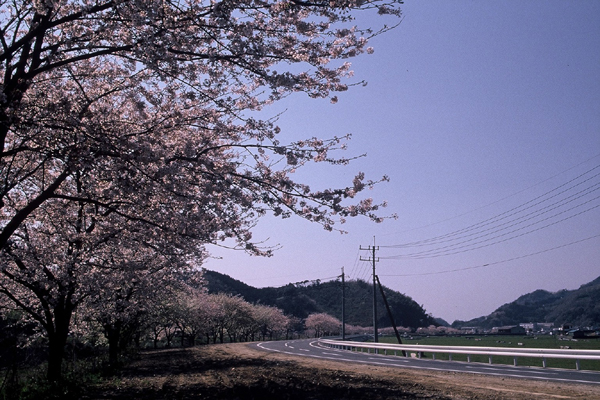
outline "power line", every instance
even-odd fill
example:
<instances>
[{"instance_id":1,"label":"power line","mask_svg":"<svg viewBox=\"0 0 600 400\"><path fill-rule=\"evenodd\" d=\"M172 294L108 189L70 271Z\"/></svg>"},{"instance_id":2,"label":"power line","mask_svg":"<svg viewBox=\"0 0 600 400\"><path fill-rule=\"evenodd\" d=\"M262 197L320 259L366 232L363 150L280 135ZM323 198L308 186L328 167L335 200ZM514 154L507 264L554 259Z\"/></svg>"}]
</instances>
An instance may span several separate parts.
<instances>
[{"instance_id":1,"label":"power line","mask_svg":"<svg viewBox=\"0 0 600 400\"><path fill-rule=\"evenodd\" d=\"M368 262L364 261L361 260L362 266L360 277L363 280L367 281L370 274L369 270L370 266L370 265Z\"/></svg>"},{"instance_id":2,"label":"power line","mask_svg":"<svg viewBox=\"0 0 600 400\"><path fill-rule=\"evenodd\" d=\"M509 212L520 208L521 206L512 209L505 213L498 215L500 216L505 215L501 218L494 217L487 220L455 232L434 238L411 243L404 246L397 245L395 246L381 246L390 248L407 247L421 247L440 243L444 243L480 234L480 233L496 229L496 232L502 230L497 228L504 226L511 227L521 222L518 221L527 221L552 211L582 198L600 189L600 181L567 197L541 208L515 218L509 220L498 225L492 225L492 224L517 215L522 212L541 204L567 191L564 191L551 197L518 211L507 214ZM493 226L479 231L476 230L489 225ZM460 234L475 230L474 233L460 235ZM599 174L594 176L600 176Z\"/></svg>"},{"instance_id":3,"label":"power line","mask_svg":"<svg viewBox=\"0 0 600 400\"><path fill-rule=\"evenodd\" d=\"M357 255L355 260L355 264L356 268L352 270L354 271L351 276L356 277L357 280L361 280L368 281L368 277L370 274L370 263L367 262L361 259L360 254L360 247L357 251ZM356 274L353 273L356 269Z\"/></svg>"},{"instance_id":4,"label":"power line","mask_svg":"<svg viewBox=\"0 0 600 400\"><path fill-rule=\"evenodd\" d=\"M590 197L600 189L599 173L600 165L597 165L542 194L515 207L479 222L458 230L426 239L393 245L383 245L382 248L405 249L404 253L391 256L383 256L382 259L416 259L433 258L458 254L485 248L512 240L543 230L599 208L600 204L594 204L600 197Z\"/></svg>"},{"instance_id":5,"label":"power line","mask_svg":"<svg viewBox=\"0 0 600 400\"><path fill-rule=\"evenodd\" d=\"M468 267L459 268L448 270L432 272L417 273L411 274L390 274L382 275L380 276L397 277L422 276L444 274L475 269L484 268L517 260L541 254L576 244L596 238L600 238L600 233L592 236L582 239L565 244L546 249L532 253L503 260L486 264Z\"/></svg>"},{"instance_id":6,"label":"power line","mask_svg":"<svg viewBox=\"0 0 600 400\"><path fill-rule=\"evenodd\" d=\"M361 264L360 261L360 254L358 250L357 251L353 265L353 266L349 275L349 277L353 277L358 276L358 272L357 270Z\"/></svg>"},{"instance_id":7,"label":"power line","mask_svg":"<svg viewBox=\"0 0 600 400\"><path fill-rule=\"evenodd\" d=\"M385 259L414 258L420 259L438 257L457 254L475 250L505 242L545 229L586 213L600 207L600 203L584 210L556 221L551 222L543 226L495 241L491 242L490 241L504 237L513 233L516 233L560 215L566 213L600 198L600 195L583 203L555 214L551 216L516 229L483 240L477 241L476 240L499 231L497 231L465 241L446 246L436 248L425 251L411 253L385 257L379 257ZM476 245L483 244L480 246Z\"/></svg>"},{"instance_id":8,"label":"power line","mask_svg":"<svg viewBox=\"0 0 600 400\"><path fill-rule=\"evenodd\" d=\"M393 245L382 245L381 248L400 248L422 246L445 242L454 239L448 239L489 225L505 219L541 204L549 200L567 192L587 182L596 177L600 176L600 173L594 175L551 196L541 201L537 201L581 178L599 168L600 164L555 188L520 205L509 210L477 223L455 231L442 235L414 242L410 242ZM584 189L577 193L585 192L599 185L599 182ZM520 218L525 218L533 213L530 213ZM576 196L572 194L570 197Z\"/></svg>"},{"instance_id":9,"label":"power line","mask_svg":"<svg viewBox=\"0 0 600 400\"><path fill-rule=\"evenodd\" d=\"M501 202L505 200L527 191L572 170L593 160L600 157L600 153L599 153L579 163L556 174L532 185L516 192L480 207L475 209L470 210L461 214L457 215L432 223L422 226L410 229L400 232L387 234L382 236L388 236L395 235L399 233L403 233L426 228L458 218L462 217L476 211L483 209ZM596 165L592 170L599 168ZM582 175L586 174L591 171L587 171ZM572 180L579 179L577 177ZM386 246L380 246L383 247L388 247Z\"/></svg>"}]
</instances>

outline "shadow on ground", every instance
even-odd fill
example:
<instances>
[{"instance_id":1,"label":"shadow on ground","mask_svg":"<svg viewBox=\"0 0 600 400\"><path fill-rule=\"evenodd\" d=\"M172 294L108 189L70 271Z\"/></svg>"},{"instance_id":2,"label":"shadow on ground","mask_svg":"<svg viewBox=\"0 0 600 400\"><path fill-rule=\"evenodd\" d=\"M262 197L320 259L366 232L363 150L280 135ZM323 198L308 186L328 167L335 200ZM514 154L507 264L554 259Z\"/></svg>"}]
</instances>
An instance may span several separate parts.
<instances>
[{"instance_id":1,"label":"shadow on ground","mask_svg":"<svg viewBox=\"0 0 600 400\"><path fill-rule=\"evenodd\" d=\"M261 399L303 400L320 399L326 400L343 399L369 400L392 399L451 399L440 394L431 393L419 384L405 384L401 386L391 381L340 370L307 368L292 361L275 361L260 357L241 357L226 351L219 351L218 346L212 348L174 349L142 353L141 359L124 369L119 376L89 390L86 399L147 399L151 400L166 399Z\"/></svg>"}]
</instances>

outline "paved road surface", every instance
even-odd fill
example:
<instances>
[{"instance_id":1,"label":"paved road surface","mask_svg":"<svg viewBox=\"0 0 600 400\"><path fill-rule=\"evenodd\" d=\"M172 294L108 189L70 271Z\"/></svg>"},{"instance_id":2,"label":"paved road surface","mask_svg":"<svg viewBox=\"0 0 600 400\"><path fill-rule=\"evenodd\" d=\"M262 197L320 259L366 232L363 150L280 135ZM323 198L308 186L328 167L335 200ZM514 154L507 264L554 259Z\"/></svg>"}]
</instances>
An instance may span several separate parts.
<instances>
[{"instance_id":1,"label":"paved road surface","mask_svg":"<svg viewBox=\"0 0 600 400\"><path fill-rule=\"evenodd\" d=\"M263 342L255 345L262 350L279 352L287 354L344 362L349 362L392 367L434 370L438 371L470 373L528 379L578 383L600 385L600 373L595 371L582 371L558 369L546 369L534 367L518 367L508 365L442 361L433 360L371 354L334 349L320 345L316 339L305 339L301 340Z\"/></svg>"}]
</instances>

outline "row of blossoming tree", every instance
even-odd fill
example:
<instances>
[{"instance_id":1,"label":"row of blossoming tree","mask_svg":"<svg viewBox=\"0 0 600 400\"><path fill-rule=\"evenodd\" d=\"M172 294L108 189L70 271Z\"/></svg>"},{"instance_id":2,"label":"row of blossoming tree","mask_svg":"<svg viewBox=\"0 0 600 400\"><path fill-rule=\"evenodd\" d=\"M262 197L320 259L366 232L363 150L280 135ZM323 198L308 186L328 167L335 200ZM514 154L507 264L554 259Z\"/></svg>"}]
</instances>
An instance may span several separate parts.
<instances>
[{"instance_id":1,"label":"row of blossoming tree","mask_svg":"<svg viewBox=\"0 0 600 400\"><path fill-rule=\"evenodd\" d=\"M95 357L104 349L108 349L108 366L113 370L120 366L124 352L136 351L140 349L230 342L242 342L339 335L341 331L341 321L325 313L310 314L305 320L284 314L282 310L275 307L249 303L241 297L228 294L209 294L202 286L201 277L196 273L174 279L166 278L162 272L143 282L139 280L131 281L120 288L106 287L102 289L112 293L111 301L85 302L74 311L69 335L68 346L71 350L69 358L73 361L91 354ZM38 352L45 341L45 332L23 313L13 313L2 320L6 332L0 335L0 342L9 352L0 352L0 366L17 369L33 365L25 355L32 352ZM149 288L157 283L156 279L170 279L169 284L162 286L160 293ZM346 331L351 334L369 332L369 328L347 326ZM77 364L72 362L71 367L77 369Z\"/></svg>"},{"instance_id":2,"label":"row of blossoming tree","mask_svg":"<svg viewBox=\"0 0 600 400\"><path fill-rule=\"evenodd\" d=\"M22 313L43 332L48 344L48 380L61 380L64 351L77 310L83 309L104 326L110 341L119 336L122 308L134 297L140 306L169 291L176 275L187 274L203 262L206 244L220 244L258 255L270 255L270 249L261 248L253 241L251 231L257 220L268 213L284 218L296 215L333 230L348 217L361 215L380 222L379 204L358 194L384 179L368 180L361 173L341 187L314 189L292 178L295 171L311 162L346 164L351 160L334 154L344 146L345 138L286 140L273 118L264 115L264 107L294 93L337 101L336 93L348 89L344 79L353 75L346 59L370 51L366 40L388 29L362 30L352 24L356 12L368 11L397 18L400 0L188 0L17 0L0 2L0 307L1 311Z\"/></svg>"}]
</instances>

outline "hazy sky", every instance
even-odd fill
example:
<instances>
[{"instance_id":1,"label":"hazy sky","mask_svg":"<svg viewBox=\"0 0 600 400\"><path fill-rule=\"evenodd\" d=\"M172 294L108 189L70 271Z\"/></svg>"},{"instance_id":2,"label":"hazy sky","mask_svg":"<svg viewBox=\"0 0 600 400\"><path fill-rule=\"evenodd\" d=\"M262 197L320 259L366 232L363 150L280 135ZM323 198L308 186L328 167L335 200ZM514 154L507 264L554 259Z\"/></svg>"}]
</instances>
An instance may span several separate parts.
<instances>
[{"instance_id":1,"label":"hazy sky","mask_svg":"<svg viewBox=\"0 0 600 400\"><path fill-rule=\"evenodd\" d=\"M313 167L297 175L315 188L348 185L359 170L374 180L386 174L392 180L367 193L377 201L387 200L389 205L382 214L398 214L398 219L376 224L361 217L340 227L350 234L331 233L298 218L282 220L267 217L255 230L255 238L283 246L271 259L252 257L240 252L209 248L219 259L209 259L204 266L257 287L281 286L291 282L335 278L344 266L348 279L371 280L371 264L359 260L371 254L358 248L379 245L377 270L381 283L411 297L430 313L451 322L486 315L502 305L538 288L553 291L576 288L600 276L600 2L596 1L405 1L401 26L371 41L376 53L352 60L356 80L367 79L368 85L341 94L337 104L295 95L266 114L288 108L280 120L283 136L291 140L316 136L325 138L353 133L346 156L368 154L347 167ZM375 16L365 19L370 26L383 21Z\"/></svg>"}]
</instances>

